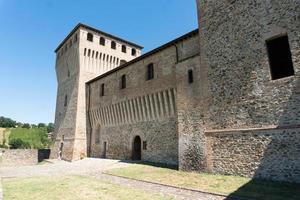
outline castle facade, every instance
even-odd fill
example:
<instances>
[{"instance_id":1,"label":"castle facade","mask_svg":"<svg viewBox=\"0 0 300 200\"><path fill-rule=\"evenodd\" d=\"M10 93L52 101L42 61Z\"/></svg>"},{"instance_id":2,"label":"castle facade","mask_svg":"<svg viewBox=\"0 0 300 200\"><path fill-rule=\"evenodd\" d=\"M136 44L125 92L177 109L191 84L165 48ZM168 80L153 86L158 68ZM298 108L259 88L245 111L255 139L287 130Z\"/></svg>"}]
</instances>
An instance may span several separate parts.
<instances>
[{"instance_id":1,"label":"castle facade","mask_svg":"<svg viewBox=\"0 0 300 200\"><path fill-rule=\"evenodd\" d=\"M141 54L141 46L82 24L77 25L56 50L57 57L56 66L58 89L55 122L55 143L50 156L71 161L87 157L140 160L175 165L182 170L201 171L224 174L231 174L268 179L300 182L300 11L300 0L280 1L242 0L238 1L228 0L197 0L199 28L145 54Z\"/></svg>"}]
</instances>

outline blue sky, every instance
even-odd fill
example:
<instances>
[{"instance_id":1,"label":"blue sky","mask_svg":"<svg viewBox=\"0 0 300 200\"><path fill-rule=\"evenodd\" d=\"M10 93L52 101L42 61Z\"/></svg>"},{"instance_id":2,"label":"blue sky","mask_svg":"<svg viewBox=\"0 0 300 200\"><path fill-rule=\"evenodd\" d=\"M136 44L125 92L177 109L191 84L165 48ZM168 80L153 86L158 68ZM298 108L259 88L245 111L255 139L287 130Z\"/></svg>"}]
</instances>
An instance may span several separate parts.
<instances>
[{"instance_id":1,"label":"blue sky","mask_svg":"<svg viewBox=\"0 0 300 200\"><path fill-rule=\"evenodd\" d=\"M195 0L0 0L0 116L6 116L22 122L35 123L43 122L46 123L54 121L57 85L55 70L55 57L54 50L63 39L74 27L77 23L81 22L117 36L144 46L143 54L144 53L192 30L197 28L197 22L196 5Z\"/></svg>"}]
</instances>

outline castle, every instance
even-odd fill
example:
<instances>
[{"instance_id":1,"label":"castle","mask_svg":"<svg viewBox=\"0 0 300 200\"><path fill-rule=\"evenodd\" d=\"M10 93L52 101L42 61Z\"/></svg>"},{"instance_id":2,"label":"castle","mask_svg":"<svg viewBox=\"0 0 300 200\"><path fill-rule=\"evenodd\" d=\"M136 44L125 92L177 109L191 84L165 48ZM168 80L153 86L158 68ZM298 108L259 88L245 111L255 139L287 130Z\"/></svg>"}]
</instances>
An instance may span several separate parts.
<instances>
[{"instance_id":1,"label":"castle","mask_svg":"<svg viewBox=\"0 0 300 200\"><path fill-rule=\"evenodd\" d=\"M141 46L82 24L77 25L56 50L56 66L58 89L55 122L55 143L51 152L51 157L72 161L87 157L141 160L176 165L182 170L201 171L224 174L231 174L268 179L300 182L300 17L300 0L286 1L276 0L272 1L262 0L197 0L199 23L199 28L145 54L141 54Z\"/></svg>"}]
</instances>

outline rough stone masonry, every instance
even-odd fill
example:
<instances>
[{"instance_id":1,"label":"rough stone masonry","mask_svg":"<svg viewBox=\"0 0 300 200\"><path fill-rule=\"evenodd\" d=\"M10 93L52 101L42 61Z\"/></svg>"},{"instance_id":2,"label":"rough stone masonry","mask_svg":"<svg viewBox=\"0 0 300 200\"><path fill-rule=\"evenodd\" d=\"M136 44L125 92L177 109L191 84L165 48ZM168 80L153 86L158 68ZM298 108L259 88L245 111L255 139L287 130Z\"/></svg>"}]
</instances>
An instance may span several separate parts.
<instances>
[{"instance_id":1,"label":"rough stone masonry","mask_svg":"<svg viewBox=\"0 0 300 200\"><path fill-rule=\"evenodd\" d=\"M300 31L300 0L238 0L197 0L198 9L199 29L192 31L145 54L141 54L141 46L83 24L77 25L56 50L57 57L56 64L58 87L55 126L55 142L50 157L73 161L87 156L117 159L134 159L176 165L182 170L238 175L285 181L300 182Z\"/></svg>"}]
</instances>

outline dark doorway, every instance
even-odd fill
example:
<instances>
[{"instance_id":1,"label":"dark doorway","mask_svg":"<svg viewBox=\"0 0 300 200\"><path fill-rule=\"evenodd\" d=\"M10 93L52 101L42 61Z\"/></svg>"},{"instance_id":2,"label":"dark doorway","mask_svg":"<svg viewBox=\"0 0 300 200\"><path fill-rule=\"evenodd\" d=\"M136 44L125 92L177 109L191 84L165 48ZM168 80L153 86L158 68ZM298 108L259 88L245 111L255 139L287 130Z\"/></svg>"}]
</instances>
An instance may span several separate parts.
<instances>
[{"instance_id":1,"label":"dark doorway","mask_svg":"<svg viewBox=\"0 0 300 200\"><path fill-rule=\"evenodd\" d=\"M100 157L105 158L106 158L107 150L107 142L104 142L103 145L103 149L102 156Z\"/></svg>"},{"instance_id":2,"label":"dark doorway","mask_svg":"<svg viewBox=\"0 0 300 200\"><path fill-rule=\"evenodd\" d=\"M132 159L135 160L141 160L141 138L138 136L137 135L134 139L133 146Z\"/></svg>"},{"instance_id":3,"label":"dark doorway","mask_svg":"<svg viewBox=\"0 0 300 200\"><path fill-rule=\"evenodd\" d=\"M63 152L63 148L64 144L62 141L59 148L59 158L57 159L61 160L62 158Z\"/></svg>"}]
</instances>

